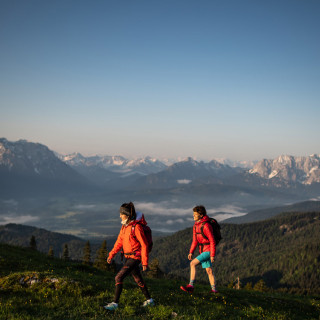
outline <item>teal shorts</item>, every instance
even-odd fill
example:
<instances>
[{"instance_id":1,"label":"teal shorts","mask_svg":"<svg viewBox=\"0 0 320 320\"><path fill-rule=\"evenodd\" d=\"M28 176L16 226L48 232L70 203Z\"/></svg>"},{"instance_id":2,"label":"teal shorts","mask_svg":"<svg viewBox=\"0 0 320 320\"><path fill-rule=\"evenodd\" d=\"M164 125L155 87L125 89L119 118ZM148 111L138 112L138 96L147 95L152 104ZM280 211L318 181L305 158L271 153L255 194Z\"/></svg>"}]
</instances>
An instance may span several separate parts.
<instances>
[{"instance_id":1,"label":"teal shorts","mask_svg":"<svg viewBox=\"0 0 320 320\"><path fill-rule=\"evenodd\" d=\"M202 268L207 268L212 267L212 264L210 258L210 251L206 251L208 252L204 252L195 258L199 261L200 261L200 262L202 266Z\"/></svg>"}]
</instances>

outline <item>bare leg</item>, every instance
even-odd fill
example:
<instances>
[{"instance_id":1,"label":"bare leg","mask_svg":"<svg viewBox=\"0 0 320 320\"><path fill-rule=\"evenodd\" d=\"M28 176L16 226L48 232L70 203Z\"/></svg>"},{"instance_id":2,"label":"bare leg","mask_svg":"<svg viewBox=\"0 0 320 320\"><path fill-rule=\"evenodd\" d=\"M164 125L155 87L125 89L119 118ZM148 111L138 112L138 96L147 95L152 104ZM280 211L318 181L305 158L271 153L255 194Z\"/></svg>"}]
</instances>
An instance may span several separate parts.
<instances>
[{"instance_id":1,"label":"bare leg","mask_svg":"<svg viewBox=\"0 0 320 320\"><path fill-rule=\"evenodd\" d=\"M214 285L215 285L215 279L214 274L211 268L211 267L207 268L206 267L206 271L208 275L209 281L211 286Z\"/></svg>"},{"instance_id":2,"label":"bare leg","mask_svg":"<svg viewBox=\"0 0 320 320\"><path fill-rule=\"evenodd\" d=\"M200 261L195 258L196 259L193 259L190 263L190 280L195 280L196 274L196 267L199 263L200 265Z\"/></svg>"}]
</instances>

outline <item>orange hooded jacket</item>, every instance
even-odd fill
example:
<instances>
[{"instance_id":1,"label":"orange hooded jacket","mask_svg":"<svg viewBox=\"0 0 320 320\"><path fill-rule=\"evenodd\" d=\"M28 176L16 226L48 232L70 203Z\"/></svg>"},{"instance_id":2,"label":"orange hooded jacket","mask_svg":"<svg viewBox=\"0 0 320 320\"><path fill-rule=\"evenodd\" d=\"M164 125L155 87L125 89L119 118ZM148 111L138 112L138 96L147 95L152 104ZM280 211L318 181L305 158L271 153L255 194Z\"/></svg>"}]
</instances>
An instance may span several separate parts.
<instances>
[{"instance_id":1,"label":"orange hooded jacket","mask_svg":"<svg viewBox=\"0 0 320 320\"><path fill-rule=\"evenodd\" d=\"M140 211L135 214L137 215L136 220L132 221L127 225L123 225L121 229L116 242L113 248L110 252L108 258L110 260L123 248L125 258L131 258L141 260L143 266L148 266L148 242L146 238L141 224L147 225L144 216ZM132 234L132 228L135 223L134 231L135 237Z\"/></svg>"}]
</instances>

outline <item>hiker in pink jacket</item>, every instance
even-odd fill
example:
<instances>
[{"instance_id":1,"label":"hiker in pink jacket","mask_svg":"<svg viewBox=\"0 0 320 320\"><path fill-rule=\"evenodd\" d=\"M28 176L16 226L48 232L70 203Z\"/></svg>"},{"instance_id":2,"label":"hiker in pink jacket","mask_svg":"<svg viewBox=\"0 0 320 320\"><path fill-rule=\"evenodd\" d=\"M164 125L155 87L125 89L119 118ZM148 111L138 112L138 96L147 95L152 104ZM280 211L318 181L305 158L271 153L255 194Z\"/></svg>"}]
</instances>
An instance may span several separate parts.
<instances>
[{"instance_id":1,"label":"hiker in pink jacket","mask_svg":"<svg viewBox=\"0 0 320 320\"><path fill-rule=\"evenodd\" d=\"M216 286L215 278L212 269L212 263L214 262L216 250L216 244L211 224L209 223L210 219L207 215L206 210L204 206L197 206L193 208L193 217L195 221L193 229L193 239L188 257L189 260L191 260L190 267L190 282L185 286L180 287L184 292L192 293L194 289L194 284L196 276L196 266L201 263L202 267L206 269L211 287L211 293L217 293ZM191 258L197 246L199 246L199 255L194 259Z\"/></svg>"}]
</instances>

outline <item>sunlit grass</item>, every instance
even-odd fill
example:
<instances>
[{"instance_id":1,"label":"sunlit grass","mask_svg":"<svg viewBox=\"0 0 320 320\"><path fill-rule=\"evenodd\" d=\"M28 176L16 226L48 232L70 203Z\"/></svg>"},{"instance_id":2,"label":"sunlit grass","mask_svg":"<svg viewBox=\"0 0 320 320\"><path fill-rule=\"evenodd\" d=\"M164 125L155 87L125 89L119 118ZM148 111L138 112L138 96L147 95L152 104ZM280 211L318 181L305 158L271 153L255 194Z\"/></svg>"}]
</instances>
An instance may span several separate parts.
<instances>
[{"instance_id":1,"label":"sunlit grass","mask_svg":"<svg viewBox=\"0 0 320 320\"><path fill-rule=\"evenodd\" d=\"M221 287L218 294L211 294L209 285L196 285L194 293L190 295L180 290L181 282L177 280L161 279L145 279L156 303L155 307L143 308L142 304L145 298L131 278L126 279L118 310L110 312L104 310L103 305L112 301L114 290L114 274L72 262L64 262L58 259L50 259L37 252L31 252L21 248L0 245L0 319L18 319L22 320L47 319L137 319L260 319L319 319L320 309L320 297L307 297L231 289Z\"/></svg>"}]
</instances>

